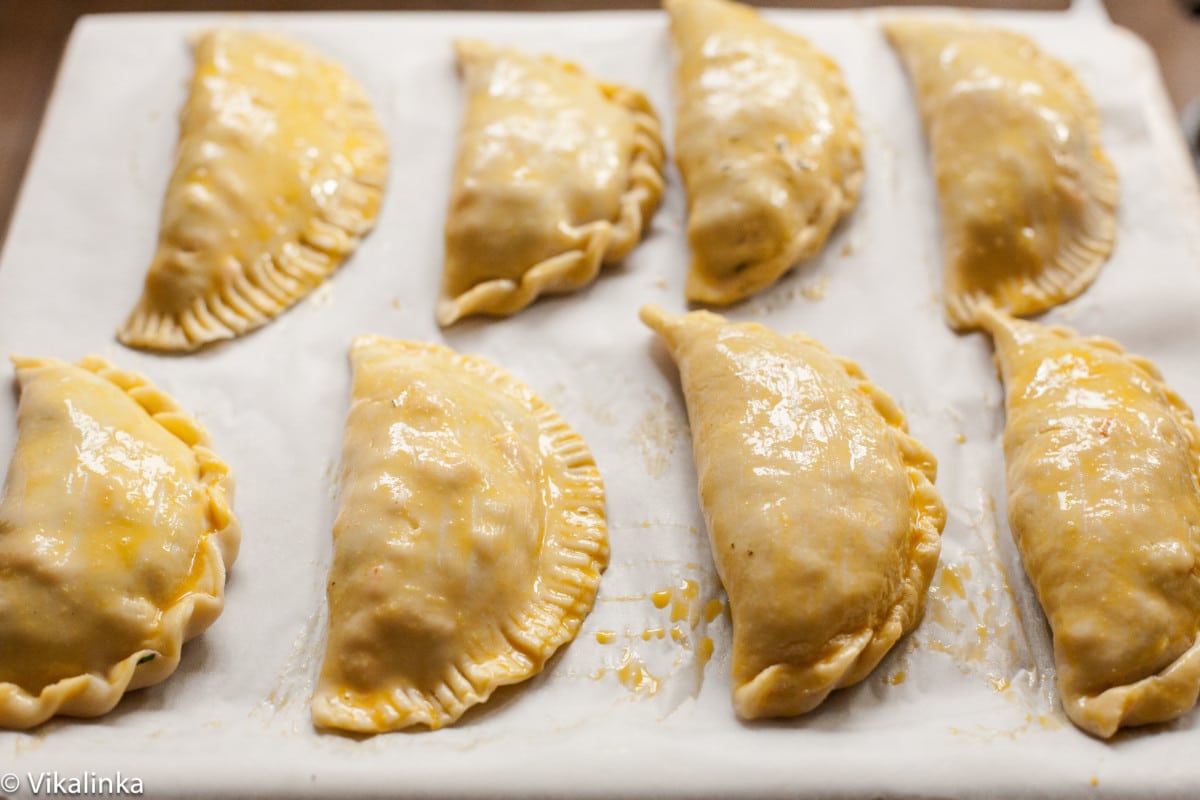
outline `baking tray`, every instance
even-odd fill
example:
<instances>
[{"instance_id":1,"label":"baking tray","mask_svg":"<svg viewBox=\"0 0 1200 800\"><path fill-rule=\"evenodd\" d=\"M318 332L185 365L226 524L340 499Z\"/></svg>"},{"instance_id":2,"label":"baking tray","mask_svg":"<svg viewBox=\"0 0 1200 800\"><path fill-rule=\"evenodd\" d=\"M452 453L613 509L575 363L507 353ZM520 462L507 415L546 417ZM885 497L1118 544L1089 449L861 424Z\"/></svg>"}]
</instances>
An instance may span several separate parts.
<instances>
[{"instance_id":1,"label":"baking tray","mask_svg":"<svg viewBox=\"0 0 1200 800\"><path fill-rule=\"evenodd\" d=\"M30 733L0 733L0 774L15 773L29 797L31 776L138 777L149 797L549 796L1036 797L1195 796L1200 790L1200 714L1102 743L1075 730L1057 707L1048 632L1014 552L1004 512L1001 391L983 335L956 336L942 323L936 198L914 104L896 58L879 32L880 12L778 11L767 18L809 37L841 64L860 111L867 175L861 204L818 257L728 315L814 336L856 361L905 408L913 433L936 452L948 519L926 619L861 685L838 693L800 720L745 724L734 718L729 702L729 626L697 502L687 423L674 366L635 316L645 301L683 310L685 201L675 171L646 242L587 289L537 304L508 321L470 321L443 332L432 321L441 263L441 232L461 103L449 42L456 36L481 37L574 59L599 76L643 87L672 131L666 16L654 11L545 14L128 15L83 18L73 32L0 264L0 350L73 359L93 351L149 375L201 419L236 473L244 546L229 579L226 613L205 635L186 646L177 675L125 698L114 712L95 720L55 720ZM361 331L434 340L491 358L525 379L589 440L607 484L612 556L595 608L576 639L531 682L501 691L451 729L360 738L314 732L307 708L325 637L324 592L336 498L336 462L348 396L347 345ZM188 357L167 357L123 349L112 336L137 297L152 251L190 66L187 34L218 24L284 31L345 63L371 93L390 136L393 167L378 227L335 278L260 332ZM1093 288L1047 318L1111 337L1152 358L1191 405L1199 407L1200 198L1150 51L1097 13L1068 13L978 13L974 16L1026 32L1077 70L1101 106L1104 143L1122 179L1117 247ZM0 392L0 461L12 452L15 392Z\"/></svg>"}]
</instances>

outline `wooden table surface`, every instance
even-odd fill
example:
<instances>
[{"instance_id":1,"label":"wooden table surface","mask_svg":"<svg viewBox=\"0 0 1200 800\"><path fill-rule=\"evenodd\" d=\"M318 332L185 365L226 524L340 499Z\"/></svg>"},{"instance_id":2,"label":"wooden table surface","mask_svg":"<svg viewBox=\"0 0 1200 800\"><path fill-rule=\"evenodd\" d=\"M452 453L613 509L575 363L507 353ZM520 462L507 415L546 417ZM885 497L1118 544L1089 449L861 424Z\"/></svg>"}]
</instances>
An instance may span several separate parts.
<instances>
[{"instance_id":1,"label":"wooden table surface","mask_svg":"<svg viewBox=\"0 0 1200 800\"><path fill-rule=\"evenodd\" d=\"M571 10L656 7L654 0L591 0L456 0L437 2L433 0L362 0L313 2L305 0L175 0L0 0L0 246L5 238L11 213L67 37L76 19L83 14L119 12L192 11L423 10ZM1200 94L1200 20L1188 17L1176 0L1104 0L1112 18L1145 38L1157 52L1169 92L1178 109ZM1061 10L1070 4L1068 0L951 0L954 6ZM796 7L851 8L879 5L878 0L771 0L761 4ZM905 0L897 5L929 4L937 0Z\"/></svg>"}]
</instances>

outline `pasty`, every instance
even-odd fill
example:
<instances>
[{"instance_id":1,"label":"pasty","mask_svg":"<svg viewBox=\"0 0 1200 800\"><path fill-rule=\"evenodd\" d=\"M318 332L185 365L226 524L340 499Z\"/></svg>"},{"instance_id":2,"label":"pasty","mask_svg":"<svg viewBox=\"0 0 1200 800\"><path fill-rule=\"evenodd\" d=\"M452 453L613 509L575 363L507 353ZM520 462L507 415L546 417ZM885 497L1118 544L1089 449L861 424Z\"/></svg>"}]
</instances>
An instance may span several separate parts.
<instances>
[{"instance_id":1,"label":"pasty","mask_svg":"<svg viewBox=\"0 0 1200 800\"><path fill-rule=\"evenodd\" d=\"M73 366L55 359L15 358L19 386L18 437L0 506L0 727L22 729L36 726L54 715L95 716L111 711L125 692L162 681L177 668L182 643L206 630L222 611L225 575L239 548L240 530L231 510L233 480L227 466L212 452L206 432L165 394L137 374L120 370L92 355Z\"/></svg>"},{"instance_id":2,"label":"pasty","mask_svg":"<svg viewBox=\"0 0 1200 800\"><path fill-rule=\"evenodd\" d=\"M979 320L993 337L1006 393L1005 451L1009 520L1021 557L1052 630L1058 687L1067 716L1079 727L1095 736L1110 737L1120 727L1168 720L1182 715L1196 703L1200 685L1200 579L1197 568L1200 538L1200 433L1184 401L1163 383L1159 371L1145 359L1127 355L1113 341L1081 337L1064 328L1048 328L982 309Z\"/></svg>"},{"instance_id":3,"label":"pasty","mask_svg":"<svg viewBox=\"0 0 1200 800\"><path fill-rule=\"evenodd\" d=\"M856 206L863 179L860 134L853 105L838 66L801 37L765 23L751 8L725 0L665 0L676 59L676 158L688 195L688 238L692 254L685 289L688 300L727 306L771 285L797 262L817 255L835 224Z\"/></svg>"},{"instance_id":4,"label":"pasty","mask_svg":"<svg viewBox=\"0 0 1200 800\"><path fill-rule=\"evenodd\" d=\"M981 301L1019 315L1035 314L1079 295L1092 281L1113 247L1118 186L1114 169L1101 148L1098 112L1087 92L1071 70L1016 33L965 22L896 19L884 26L911 76L929 144L940 199L946 312L951 325L958 329L978 327L974 311Z\"/></svg>"},{"instance_id":5,"label":"pasty","mask_svg":"<svg viewBox=\"0 0 1200 800\"><path fill-rule=\"evenodd\" d=\"M658 204L663 190L663 151L658 120L646 97L632 88L596 81L573 64L465 39L454 46L467 93L445 231L445 256L442 295L437 307L437 320L443 327L472 314L507 316L521 310L541 294L569 292L593 281L602 264L619 262L637 243Z\"/></svg>"},{"instance_id":6,"label":"pasty","mask_svg":"<svg viewBox=\"0 0 1200 800\"><path fill-rule=\"evenodd\" d=\"M176 161L163 204L158 245L139 302L117 336L126 345L160 350L187 351L261 327L319 285L356 247L375 222L387 171L387 141L366 94L342 67L281 36L220 30L203 33L195 43L196 68L181 119Z\"/></svg>"},{"instance_id":7,"label":"pasty","mask_svg":"<svg viewBox=\"0 0 1200 800\"><path fill-rule=\"evenodd\" d=\"M519 682L538 672L558 647L572 639L592 606L608 553L603 484L586 443L555 412L507 372L478 357L462 356L440 345L362 335L352 346L353 386L342 455L340 511L334 525L334 555L328 583L330 627L324 662L313 704L313 719L321 727L373 734L419 724L435 729L454 722L472 705L484 702L498 686Z\"/></svg>"},{"instance_id":8,"label":"pasty","mask_svg":"<svg viewBox=\"0 0 1200 800\"><path fill-rule=\"evenodd\" d=\"M649 305L641 310L642 320L662 336L679 368L692 434L700 497L717 570L728 596L733 632L732 672L734 709L743 718L799 715L816 707L832 690L862 681L901 636L916 626L922 614L925 595L938 560L945 510L933 484L937 464L931 452L907 434L903 415L892 400L868 380L854 363L828 353L819 343L798 333L787 338L757 324L734 324L706 311L675 317Z\"/></svg>"}]
</instances>

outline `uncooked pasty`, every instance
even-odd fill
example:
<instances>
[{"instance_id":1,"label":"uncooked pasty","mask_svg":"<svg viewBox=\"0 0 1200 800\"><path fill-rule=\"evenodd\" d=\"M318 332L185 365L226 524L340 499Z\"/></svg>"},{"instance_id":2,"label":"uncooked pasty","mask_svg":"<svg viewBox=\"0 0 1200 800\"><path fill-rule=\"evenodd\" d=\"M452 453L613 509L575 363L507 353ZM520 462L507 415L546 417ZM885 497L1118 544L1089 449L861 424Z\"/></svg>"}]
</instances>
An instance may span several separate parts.
<instances>
[{"instance_id":1,"label":"uncooked pasty","mask_svg":"<svg viewBox=\"0 0 1200 800\"><path fill-rule=\"evenodd\" d=\"M664 338L679 368L691 427L700 495L718 573L728 595L733 627L732 679L734 709L743 718L798 715L815 708L832 690L862 681L901 636L916 626L923 612L924 598L938 560L945 511L933 484L937 462L928 450L907 434L903 415L892 400L868 380L854 363L830 354L806 335L781 336L758 324L734 324L706 311L676 317L647 305L641 318Z\"/></svg>"},{"instance_id":2,"label":"uncooked pasty","mask_svg":"<svg viewBox=\"0 0 1200 800\"><path fill-rule=\"evenodd\" d=\"M313 704L313 719L319 727L374 733L422 724L434 729L453 722L469 707L485 701L497 687L521 681L540 671L552 652L573 637L592 606L608 553L602 481L586 443L550 408L511 375L481 358L460 355L441 345L362 336L352 346L353 386L342 455L340 511L334 526L334 557L328 584L330 627L326 654Z\"/></svg>"},{"instance_id":3,"label":"uncooked pasty","mask_svg":"<svg viewBox=\"0 0 1200 800\"><path fill-rule=\"evenodd\" d=\"M981 301L1019 315L1037 313L1075 297L1090 284L1111 251L1115 234L1116 174L1101 147L1098 112L1092 100L1072 71L1021 35L968 22L897 19L884 24L888 36L899 53L912 79L931 152L940 200L946 312L953 328L976 328L975 309Z\"/></svg>"},{"instance_id":4,"label":"uncooked pasty","mask_svg":"<svg viewBox=\"0 0 1200 800\"><path fill-rule=\"evenodd\" d=\"M0 727L27 729L55 715L98 716L114 708L124 692L165 680L178 666L182 643L206 630L222 610L226 569L236 556L241 533L231 511L233 481L227 466L210 450L207 433L166 395L137 374L120 370L94 355L72 365L53 359L14 358L21 392L18 413L18 437L0 507Z\"/></svg>"},{"instance_id":5,"label":"uncooked pasty","mask_svg":"<svg viewBox=\"0 0 1200 800\"><path fill-rule=\"evenodd\" d=\"M355 249L377 216L387 168L387 141L365 92L340 66L281 36L221 30L204 33L195 43L196 66L187 103L182 113L175 167L164 200L157 251L148 272L142 297L117 336L126 345L162 350L187 351L255 329L287 309L328 277Z\"/></svg>"},{"instance_id":6,"label":"uncooked pasty","mask_svg":"<svg viewBox=\"0 0 1200 800\"><path fill-rule=\"evenodd\" d=\"M512 315L542 294L568 292L593 281L602 264L620 261L635 246L659 202L663 189L662 164L664 157L657 117L646 98L634 89L596 81L572 64L472 40L456 41L456 52L467 95L445 232L445 258L442 292L436 316L443 327L471 314Z\"/></svg>"},{"instance_id":7,"label":"uncooked pasty","mask_svg":"<svg viewBox=\"0 0 1200 800\"><path fill-rule=\"evenodd\" d=\"M671 19L671 36L676 57L676 158L687 190L689 209L688 230L691 258L685 290L688 300L725 306L770 286L796 263L818 254L835 224L856 206L862 182L861 140L853 105L837 65L799 36L767 24L749 7L723 0L663 0Z\"/></svg>"},{"instance_id":8,"label":"uncooked pasty","mask_svg":"<svg viewBox=\"0 0 1200 800\"><path fill-rule=\"evenodd\" d=\"M1163 383L1160 372L1145 359L1127 355L1113 341L1082 338L1067 329L1045 327L981 308L980 321L993 337L1006 392L1005 451L1009 521L1023 562L1052 630L1058 686L1068 717L1085 732L1108 738L1120 727L1173 719L1193 707L1200 691L1200 576L1197 571L1200 537L1200 433L1185 402Z\"/></svg>"}]
</instances>

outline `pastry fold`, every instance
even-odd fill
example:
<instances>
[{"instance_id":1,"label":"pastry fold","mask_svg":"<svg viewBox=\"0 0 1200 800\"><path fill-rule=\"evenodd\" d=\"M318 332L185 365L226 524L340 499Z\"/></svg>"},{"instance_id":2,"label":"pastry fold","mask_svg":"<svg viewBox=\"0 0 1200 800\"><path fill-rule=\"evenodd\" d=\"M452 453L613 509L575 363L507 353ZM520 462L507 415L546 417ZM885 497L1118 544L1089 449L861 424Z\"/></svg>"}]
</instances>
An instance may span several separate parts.
<instances>
[{"instance_id":1,"label":"pastry fold","mask_svg":"<svg viewBox=\"0 0 1200 800\"><path fill-rule=\"evenodd\" d=\"M1194 707L1200 690L1200 582L1200 432L1188 407L1147 360L1127 354L1112 340L1080 337L1070 330L1022 321L982 308L979 321L993 337L1006 395L1005 452L1009 522L1023 562L1052 630L1058 688L1066 714L1080 728L1098 737L1111 737L1118 728L1175 719Z\"/></svg>"},{"instance_id":2,"label":"pastry fold","mask_svg":"<svg viewBox=\"0 0 1200 800\"><path fill-rule=\"evenodd\" d=\"M856 206L863 180L862 142L852 101L838 65L800 36L768 24L750 7L725 0L665 0L676 63L676 158L688 195L688 237L691 253L685 292L690 301L721 305L734 303L770 286L797 263L818 254L834 226Z\"/></svg>"},{"instance_id":3,"label":"pastry fold","mask_svg":"<svg viewBox=\"0 0 1200 800\"><path fill-rule=\"evenodd\" d=\"M334 528L334 556L328 583L330 631L311 714L317 726L372 734L421 724L435 729L454 722L471 706L486 701L497 687L522 681L540 671L556 649L573 638L593 603L608 555L603 483L585 441L517 379L481 357L462 356L441 345L362 335L352 345L353 387L343 446L340 507Z\"/></svg>"},{"instance_id":4,"label":"pastry fold","mask_svg":"<svg viewBox=\"0 0 1200 800\"><path fill-rule=\"evenodd\" d=\"M200 35L194 45L196 67L181 118L175 165L164 199L157 250L148 271L141 298L117 335L128 346L169 351L189 351L257 329L290 307L329 277L375 224L386 178L388 158L387 139L364 90L341 66L280 35L215 29Z\"/></svg>"},{"instance_id":5,"label":"pastry fold","mask_svg":"<svg viewBox=\"0 0 1200 800\"><path fill-rule=\"evenodd\" d=\"M540 295L573 291L593 281L603 265L620 261L634 248L648 225L663 193L663 151L658 120L646 97L634 88L597 81L572 64L474 40L456 41L456 53L467 96L444 235L445 249L442 294L437 306L437 321L445 327L468 315L508 316L526 307Z\"/></svg>"},{"instance_id":6,"label":"pastry fold","mask_svg":"<svg viewBox=\"0 0 1200 800\"><path fill-rule=\"evenodd\" d=\"M28 729L56 715L97 716L112 710L125 692L162 681L178 667L182 643L200 634L215 621L223 607L225 574L239 550L240 530L230 508L234 481L226 464L211 451L207 433L168 396L136 373L119 370L97 356L88 356L75 366L50 358L15 358L20 394L17 441L0 506L0 727Z\"/></svg>"},{"instance_id":7,"label":"pastry fold","mask_svg":"<svg viewBox=\"0 0 1200 800\"><path fill-rule=\"evenodd\" d=\"M933 485L937 464L931 452L907 434L903 415L889 396L869 381L854 362L832 355L807 335L782 336L758 324L734 324L708 312L693 312L679 318L650 305L641 309L642 320L662 336L678 365L690 422L700 495L717 571L728 596L733 626L732 678L734 711L744 718L800 715L818 706L831 691L863 680L902 635L916 627L938 558L946 511Z\"/></svg>"},{"instance_id":8,"label":"pastry fold","mask_svg":"<svg viewBox=\"0 0 1200 800\"><path fill-rule=\"evenodd\" d=\"M941 210L945 309L950 324L958 330L979 327L976 311L983 304L1021 316L1035 314L1074 298L1090 285L1112 250L1116 231L1117 174L1101 146L1099 111L1073 71L1020 34L969 22L917 18L889 20L884 28L910 75L931 152Z\"/></svg>"}]
</instances>

